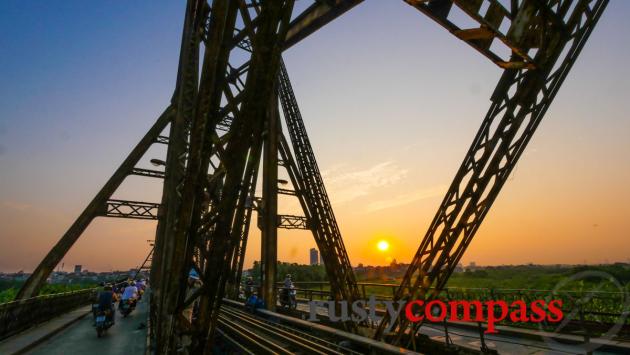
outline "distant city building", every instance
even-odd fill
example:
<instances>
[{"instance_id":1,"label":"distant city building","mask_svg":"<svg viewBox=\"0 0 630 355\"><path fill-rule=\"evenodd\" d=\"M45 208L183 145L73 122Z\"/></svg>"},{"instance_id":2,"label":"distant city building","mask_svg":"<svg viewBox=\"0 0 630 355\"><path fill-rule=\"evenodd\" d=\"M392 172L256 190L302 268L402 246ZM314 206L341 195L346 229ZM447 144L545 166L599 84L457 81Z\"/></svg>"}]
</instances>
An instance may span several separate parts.
<instances>
[{"instance_id":1,"label":"distant city building","mask_svg":"<svg viewBox=\"0 0 630 355\"><path fill-rule=\"evenodd\" d=\"M74 269L74 273L77 274L81 273L82 271L82 265L75 265Z\"/></svg>"},{"instance_id":2,"label":"distant city building","mask_svg":"<svg viewBox=\"0 0 630 355\"><path fill-rule=\"evenodd\" d=\"M317 249L315 248L311 248L310 251L310 265L318 265L319 263L319 253Z\"/></svg>"},{"instance_id":3,"label":"distant city building","mask_svg":"<svg viewBox=\"0 0 630 355\"><path fill-rule=\"evenodd\" d=\"M462 272L464 271L464 267L462 263L458 263L456 267L455 268L454 272Z\"/></svg>"}]
</instances>

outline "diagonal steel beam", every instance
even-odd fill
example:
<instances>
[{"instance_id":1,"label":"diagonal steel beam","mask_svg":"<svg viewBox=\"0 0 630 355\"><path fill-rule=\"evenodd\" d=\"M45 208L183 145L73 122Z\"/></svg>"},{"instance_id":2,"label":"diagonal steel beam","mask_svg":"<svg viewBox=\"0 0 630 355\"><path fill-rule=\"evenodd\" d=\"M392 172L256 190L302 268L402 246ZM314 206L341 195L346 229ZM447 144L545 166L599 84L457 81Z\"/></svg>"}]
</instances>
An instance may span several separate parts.
<instances>
[{"instance_id":1,"label":"diagonal steel beam","mask_svg":"<svg viewBox=\"0 0 630 355\"><path fill-rule=\"evenodd\" d=\"M608 0L579 0L571 13L568 7L562 6L555 9L559 18L568 18L566 25L571 35L565 36L560 32L549 38L547 44L536 54L537 69L505 70L491 99L492 104L470 148L395 295L395 299L429 299L435 297L443 287L468 246L554 98L606 6ZM392 322L394 332L390 342L414 346L415 335L421 323L414 324L408 334L408 321L404 316L392 321L386 316L377 329L375 338L385 337L385 328Z\"/></svg>"},{"instance_id":2,"label":"diagonal steel beam","mask_svg":"<svg viewBox=\"0 0 630 355\"><path fill-rule=\"evenodd\" d=\"M279 93L284 115L300 175L299 185L301 186L311 222L311 226L315 240L321 253L332 288L336 300L352 300L357 299L359 294L351 264L327 193L315 157L288 75L285 65L281 62L279 76Z\"/></svg>"},{"instance_id":3,"label":"diagonal steel beam","mask_svg":"<svg viewBox=\"0 0 630 355\"><path fill-rule=\"evenodd\" d=\"M133 149L127 157L92 200L62 237L48 253L33 272L21 288L16 296L16 300L24 299L36 296L50 274L85 230L94 218L98 216L100 212L112 195L128 175L132 174L134 168L147 151L150 146L157 140L160 134L166 127L172 119L174 115L174 109L171 105L162 114L145 135Z\"/></svg>"},{"instance_id":4,"label":"diagonal steel beam","mask_svg":"<svg viewBox=\"0 0 630 355\"><path fill-rule=\"evenodd\" d=\"M331 1L320 1L316 2L295 18L291 23L284 42L284 49L286 50L343 14L364 0L333 0Z\"/></svg>"}]
</instances>

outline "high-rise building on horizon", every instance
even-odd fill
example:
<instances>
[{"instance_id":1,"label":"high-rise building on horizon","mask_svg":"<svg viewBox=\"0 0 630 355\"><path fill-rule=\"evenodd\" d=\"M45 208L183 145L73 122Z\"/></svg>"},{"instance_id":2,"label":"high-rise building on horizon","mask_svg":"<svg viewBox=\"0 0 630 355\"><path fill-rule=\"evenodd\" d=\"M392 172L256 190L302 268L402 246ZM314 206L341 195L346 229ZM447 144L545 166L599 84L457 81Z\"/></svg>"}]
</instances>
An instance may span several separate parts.
<instances>
[{"instance_id":1,"label":"high-rise building on horizon","mask_svg":"<svg viewBox=\"0 0 630 355\"><path fill-rule=\"evenodd\" d=\"M75 265L74 269L74 273L76 274L80 274L82 271L82 265Z\"/></svg>"},{"instance_id":2,"label":"high-rise building on horizon","mask_svg":"<svg viewBox=\"0 0 630 355\"><path fill-rule=\"evenodd\" d=\"M311 248L310 251L310 265L318 265L319 263L319 253L317 249L315 248Z\"/></svg>"}]
</instances>

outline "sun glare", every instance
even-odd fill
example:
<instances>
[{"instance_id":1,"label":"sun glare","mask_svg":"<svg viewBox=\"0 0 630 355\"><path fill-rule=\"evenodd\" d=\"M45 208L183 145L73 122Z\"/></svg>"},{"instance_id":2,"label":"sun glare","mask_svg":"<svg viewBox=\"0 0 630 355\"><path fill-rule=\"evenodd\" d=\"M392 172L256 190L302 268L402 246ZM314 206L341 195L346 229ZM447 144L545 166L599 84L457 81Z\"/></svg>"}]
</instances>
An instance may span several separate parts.
<instances>
[{"instance_id":1,"label":"sun glare","mask_svg":"<svg viewBox=\"0 0 630 355\"><path fill-rule=\"evenodd\" d=\"M380 251L387 251L389 248L390 247L389 242L385 241L386 240L382 240L377 243L377 249Z\"/></svg>"}]
</instances>

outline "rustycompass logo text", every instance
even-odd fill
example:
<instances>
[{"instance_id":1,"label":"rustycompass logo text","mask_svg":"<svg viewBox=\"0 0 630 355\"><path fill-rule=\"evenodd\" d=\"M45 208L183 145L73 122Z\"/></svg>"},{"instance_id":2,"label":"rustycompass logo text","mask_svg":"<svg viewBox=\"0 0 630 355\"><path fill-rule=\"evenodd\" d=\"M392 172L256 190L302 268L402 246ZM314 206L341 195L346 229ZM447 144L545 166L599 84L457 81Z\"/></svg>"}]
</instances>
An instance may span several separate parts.
<instances>
[{"instance_id":1,"label":"rustycompass logo text","mask_svg":"<svg viewBox=\"0 0 630 355\"><path fill-rule=\"evenodd\" d=\"M356 300L350 304L346 301L309 301L309 321L318 322L317 310L323 307L327 307L329 320L333 322L344 321L362 322L367 321L379 322L385 312L389 317L389 328L393 325L401 314L409 321L414 323L423 322L478 322L487 323L486 333L498 333L494 324L505 320L515 323L539 323L543 322L556 323L563 319L562 300L557 299L548 301L544 300L536 300L530 303L521 300L517 300L510 303L502 300L453 300L445 301L437 299L428 301L420 300L404 301L377 300L373 294L368 300Z\"/></svg>"}]
</instances>

